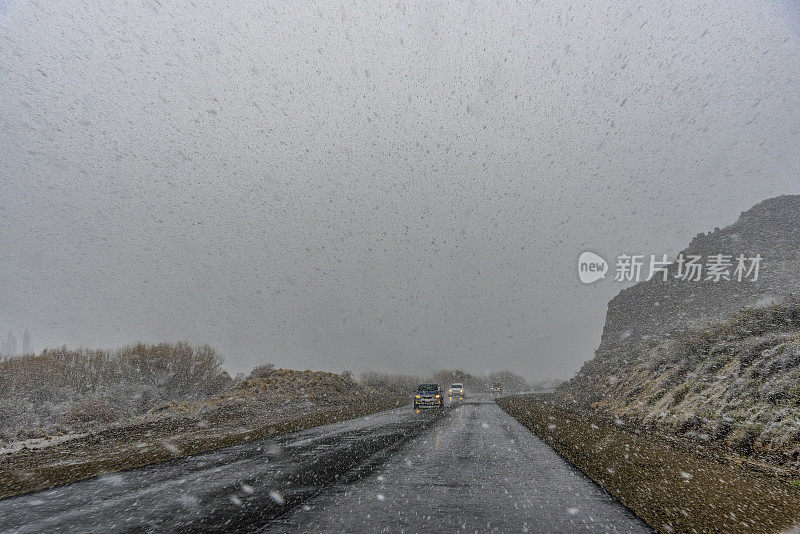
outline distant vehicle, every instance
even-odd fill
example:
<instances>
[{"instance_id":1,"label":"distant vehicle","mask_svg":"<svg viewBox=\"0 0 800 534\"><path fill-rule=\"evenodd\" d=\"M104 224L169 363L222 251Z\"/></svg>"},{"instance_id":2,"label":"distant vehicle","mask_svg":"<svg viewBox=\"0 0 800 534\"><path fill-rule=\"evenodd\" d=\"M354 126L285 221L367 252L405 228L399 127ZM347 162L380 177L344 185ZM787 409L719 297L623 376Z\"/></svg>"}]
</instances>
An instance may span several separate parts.
<instances>
[{"instance_id":1,"label":"distant vehicle","mask_svg":"<svg viewBox=\"0 0 800 534\"><path fill-rule=\"evenodd\" d=\"M449 386L448 392L448 396L451 398L455 397L463 399L465 394L464 385L461 383L454 383Z\"/></svg>"},{"instance_id":2,"label":"distant vehicle","mask_svg":"<svg viewBox=\"0 0 800 534\"><path fill-rule=\"evenodd\" d=\"M498 395L502 393L502 385L499 383L493 383L490 388L490 390L492 394L496 394Z\"/></svg>"},{"instance_id":3,"label":"distant vehicle","mask_svg":"<svg viewBox=\"0 0 800 534\"><path fill-rule=\"evenodd\" d=\"M420 384L417 389L414 396L414 409L418 409L424 407L428 407L443 408L444 395L438 384L432 383L427 384Z\"/></svg>"}]
</instances>

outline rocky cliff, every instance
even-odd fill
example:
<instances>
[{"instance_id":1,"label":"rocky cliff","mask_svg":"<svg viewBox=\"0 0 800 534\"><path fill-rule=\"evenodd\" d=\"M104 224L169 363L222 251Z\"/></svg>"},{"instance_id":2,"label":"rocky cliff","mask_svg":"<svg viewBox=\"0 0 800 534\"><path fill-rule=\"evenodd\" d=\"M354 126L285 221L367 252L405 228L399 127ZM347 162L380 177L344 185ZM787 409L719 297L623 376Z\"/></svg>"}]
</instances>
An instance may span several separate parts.
<instances>
[{"instance_id":1,"label":"rocky cliff","mask_svg":"<svg viewBox=\"0 0 800 534\"><path fill-rule=\"evenodd\" d=\"M663 429L719 441L742 450L770 450L795 463L800 455L800 299L800 196L782 196L764 201L743 213L734 225L697 236L682 253L707 257L716 254L762 256L758 280L728 281L685 281L677 278L678 264L671 264L666 282L659 276L623 291L609 303L602 339L594 359L586 363L575 377L557 390L562 398L603 410L625 419L656 424Z\"/></svg>"},{"instance_id":2,"label":"rocky cliff","mask_svg":"<svg viewBox=\"0 0 800 534\"><path fill-rule=\"evenodd\" d=\"M669 268L670 275L665 282L660 275L622 291L609 304L599 352L605 352L636 343L648 338L669 336L697 328L725 318L742 307L782 301L786 296L797 293L800 286L800 195L786 195L764 201L743 213L734 224L707 234L698 234L683 252L683 256L700 255L705 259L717 254L752 257L759 253L762 257L758 281L686 281L675 278L679 266L674 262Z\"/></svg>"}]
</instances>

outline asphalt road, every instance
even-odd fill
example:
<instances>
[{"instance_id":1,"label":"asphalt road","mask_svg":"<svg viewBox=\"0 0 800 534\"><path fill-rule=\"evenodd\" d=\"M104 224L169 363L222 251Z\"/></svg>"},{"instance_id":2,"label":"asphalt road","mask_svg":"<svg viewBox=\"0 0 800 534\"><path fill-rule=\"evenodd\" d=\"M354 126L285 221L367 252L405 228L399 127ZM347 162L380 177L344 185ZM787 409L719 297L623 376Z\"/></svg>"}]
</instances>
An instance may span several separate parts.
<instances>
[{"instance_id":1,"label":"asphalt road","mask_svg":"<svg viewBox=\"0 0 800 534\"><path fill-rule=\"evenodd\" d=\"M410 406L349 421L110 475L0 501L0 532L171 532L175 531L322 532L417 532L434 530L448 532L650 532L644 524L486 397L460 402L444 410L413 411Z\"/></svg>"}]
</instances>

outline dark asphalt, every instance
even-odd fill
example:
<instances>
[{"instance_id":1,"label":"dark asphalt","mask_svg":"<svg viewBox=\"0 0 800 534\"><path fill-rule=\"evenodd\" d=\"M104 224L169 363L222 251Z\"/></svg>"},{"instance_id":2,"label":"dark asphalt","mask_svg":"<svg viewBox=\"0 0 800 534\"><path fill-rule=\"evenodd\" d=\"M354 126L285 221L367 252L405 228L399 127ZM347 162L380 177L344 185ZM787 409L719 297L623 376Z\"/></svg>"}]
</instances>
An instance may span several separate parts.
<instances>
[{"instance_id":1,"label":"dark asphalt","mask_svg":"<svg viewBox=\"0 0 800 534\"><path fill-rule=\"evenodd\" d=\"M476 400L467 400L369 476L353 484L339 484L275 521L262 531L271 533L286 532L523 532L551 533L570 532L652 532L647 526L582 473L572 468L565 460L487 397Z\"/></svg>"},{"instance_id":2,"label":"dark asphalt","mask_svg":"<svg viewBox=\"0 0 800 534\"><path fill-rule=\"evenodd\" d=\"M290 532L418 532L422 531L511 532L649 532L645 525L487 398L468 400L445 411L427 409L415 414L410 406L349 421L110 475L0 501L0 532L184 532L198 531Z\"/></svg>"}]
</instances>

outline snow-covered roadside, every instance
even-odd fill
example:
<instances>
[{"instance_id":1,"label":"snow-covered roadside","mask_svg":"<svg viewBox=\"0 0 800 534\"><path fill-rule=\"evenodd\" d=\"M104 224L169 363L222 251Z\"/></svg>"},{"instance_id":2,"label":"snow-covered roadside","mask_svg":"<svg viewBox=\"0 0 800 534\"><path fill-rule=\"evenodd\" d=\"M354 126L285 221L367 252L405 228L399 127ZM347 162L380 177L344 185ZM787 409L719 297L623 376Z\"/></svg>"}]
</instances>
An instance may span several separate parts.
<instances>
[{"instance_id":1,"label":"snow-covered roadside","mask_svg":"<svg viewBox=\"0 0 800 534\"><path fill-rule=\"evenodd\" d=\"M72 433L54 436L49 436L42 438L37 438L7 442L0 448L0 457L9 454L17 452L23 449L27 449L34 450L62 444L69 441L86 436L87 432Z\"/></svg>"},{"instance_id":2,"label":"snow-covered roadside","mask_svg":"<svg viewBox=\"0 0 800 534\"><path fill-rule=\"evenodd\" d=\"M6 452L0 455L0 498L60 485L95 476L192 455L254 440L345 420L396 407L408 401L404 399L357 395L348 396L339 394L335 403L325 404L302 400L297 403L272 404L245 399L224 400L195 409L166 410L79 434L60 436L58 441L38 439L31 448L24 442L16 442L4 448Z\"/></svg>"}]
</instances>

